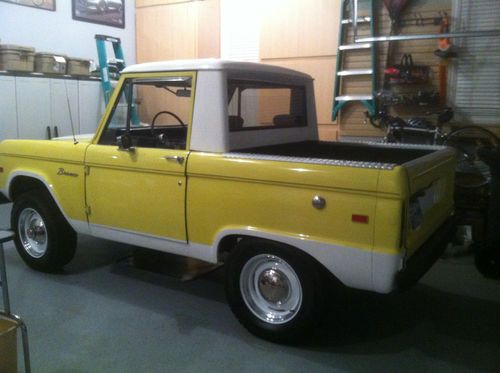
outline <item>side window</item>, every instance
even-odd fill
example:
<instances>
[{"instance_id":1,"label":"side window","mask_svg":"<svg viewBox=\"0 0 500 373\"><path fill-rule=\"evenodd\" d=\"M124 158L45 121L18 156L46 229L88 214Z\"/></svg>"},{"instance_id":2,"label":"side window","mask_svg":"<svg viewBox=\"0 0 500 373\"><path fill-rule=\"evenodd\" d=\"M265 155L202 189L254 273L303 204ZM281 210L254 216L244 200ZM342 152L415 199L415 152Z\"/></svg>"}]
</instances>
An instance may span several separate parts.
<instances>
[{"instance_id":1,"label":"side window","mask_svg":"<svg viewBox=\"0 0 500 373\"><path fill-rule=\"evenodd\" d=\"M111 114L99 140L100 145L117 145L117 138L125 133L129 133L134 147L178 149L186 149L187 131L191 119L192 103L192 76L176 76L161 78L132 78L125 81Z\"/></svg>"},{"instance_id":2,"label":"side window","mask_svg":"<svg viewBox=\"0 0 500 373\"><path fill-rule=\"evenodd\" d=\"M307 125L306 95L304 86L294 86L282 84L256 81L228 80L228 113L229 128L230 132L242 131L271 129L289 127L302 127Z\"/></svg>"}]
</instances>

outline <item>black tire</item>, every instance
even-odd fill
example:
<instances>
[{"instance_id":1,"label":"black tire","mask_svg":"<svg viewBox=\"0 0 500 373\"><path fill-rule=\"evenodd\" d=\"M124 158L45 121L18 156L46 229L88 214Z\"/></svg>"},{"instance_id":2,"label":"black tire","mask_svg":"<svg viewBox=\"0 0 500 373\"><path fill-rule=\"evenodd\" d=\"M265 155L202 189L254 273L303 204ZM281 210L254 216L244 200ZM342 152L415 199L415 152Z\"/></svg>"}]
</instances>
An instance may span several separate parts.
<instances>
[{"instance_id":1,"label":"black tire","mask_svg":"<svg viewBox=\"0 0 500 373\"><path fill-rule=\"evenodd\" d=\"M480 246L476 248L475 263L477 269L481 274L487 278L496 279L500 279L500 255L499 250L495 250L485 245L477 245Z\"/></svg>"},{"instance_id":2,"label":"black tire","mask_svg":"<svg viewBox=\"0 0 500 373\"><path fill-rule=\"evenodd\" d=\"M53 272L59 270L73 258L75 253L77 238L75 231L71 228L48 192L44 190L32 190L16 198L12 207L11 220L11 226L15 233L15 245L18 252L25 263L33 269L45 272Z\"/></svg>"},{"instance_id":3,"label":"black tire","mask_svg":"<svg viewBox=\"0 0 500 373\"><path fill-rule=\"evenodd\" d=\"M226 281L226 295L231 309L240 322L254 335L273 342L284 343L294 343L303 342L316 328L323 318L326 301L323 288L327 288L322 280L322 271L312 259L297 249L284 245L260 239L246 239L239 242L230 256L227 264ZM284 300L283 310L290 308L291 312L282 312L278 310L282 304L277 301L269 300L270 297L279 298ZM262 313L262 309L270 310L275 306L277 312L268 314ZM300 301L294 300L298 287L300 283ZM256 263L261 263L261 267L255 268ZM250 286L258 282L259 286ZM254 293L253 297L247 292Z\"/></svg>"},{"instance_id":4,"label":"black tire","mask_svg":"<svg viewBox=\"0 0 500 373\"><path fill-rule=\"evenodd\" d=\"M479 148L497 148L500 144L500 139L492 132L487 129L477 126L466 126L454 130L447 134L443 142L444 145L451 146L457 149L458 156L456 170L457 172L466 173L475 173L484 174L485 178L489 180L489 169L486 164L482 161L478 155Z\"/></svg>"}]
</instances>

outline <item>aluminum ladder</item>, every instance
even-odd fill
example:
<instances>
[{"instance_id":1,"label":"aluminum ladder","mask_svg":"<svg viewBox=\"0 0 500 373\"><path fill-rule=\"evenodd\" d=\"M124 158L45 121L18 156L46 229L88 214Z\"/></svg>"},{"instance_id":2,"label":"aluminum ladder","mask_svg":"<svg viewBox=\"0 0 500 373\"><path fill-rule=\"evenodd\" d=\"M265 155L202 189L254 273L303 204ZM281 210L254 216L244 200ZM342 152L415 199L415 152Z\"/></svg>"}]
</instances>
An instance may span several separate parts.
<instances>
[{"instance_id":1,"label":"aluminum ladder","mask_svg":"<svg viewBox=\"0 0 500 373\"><path fill-rule=\"evenodd\" d=\"M341 0L341 18L336 66L332 113L332 121L336 120L339 112L344 106L350 102L361 102L367 109L370 114L374 115L376 111L377 71L377 60L375 44L370 42L362 43L356 43L358 26L368 26L370 31L371 36L375 36L375 22L374 17L376 9L376 0L369 0L365 2L369 5L369 15L358 16L358 1L348 0ZM342 83L344 79L348 79L354 76L365 76L370 79L371 91L361 94L341 94ZM370 49L371 66L365 68L348 70L344 69L344 63L348 54L356 53L356 51ZM351 28L353 33L353 39L351 43L347 40L348 28ZM350 9L351 15L348 15Z\"/></svg>"}]
</instances>

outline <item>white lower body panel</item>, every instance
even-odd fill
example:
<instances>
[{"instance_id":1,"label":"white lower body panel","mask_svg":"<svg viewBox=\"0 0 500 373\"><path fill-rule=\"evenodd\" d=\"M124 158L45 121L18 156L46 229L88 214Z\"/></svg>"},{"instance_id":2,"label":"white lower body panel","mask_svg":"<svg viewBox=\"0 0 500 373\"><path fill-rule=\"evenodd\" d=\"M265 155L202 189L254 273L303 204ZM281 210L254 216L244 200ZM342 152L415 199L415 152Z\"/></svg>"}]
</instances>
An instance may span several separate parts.
<instances>
[{"instance_id":1,"label":"white lower body panel","mask_svg":"<svg viewBox=\"0 0 500 373\"><path fill-rule=\"evenodd\" d=\"M311 240L272 234L252 229L238 229L224 230L219 233L213 245L207 245L195 243L189 243L122 229L76 221L70 221L71 225L80 233L89 234L96 237L139 246L156 250L194 258L212 263L218 263L218 249L220 241L225 237L231 235L261 238L283 243L297 248L312 256L345 285L349 287L381 293L388 293L396 288L396 275L402 269L403 255L393 255L378 253L351 247L328 244Z\"/></svg>"}]
</instances>

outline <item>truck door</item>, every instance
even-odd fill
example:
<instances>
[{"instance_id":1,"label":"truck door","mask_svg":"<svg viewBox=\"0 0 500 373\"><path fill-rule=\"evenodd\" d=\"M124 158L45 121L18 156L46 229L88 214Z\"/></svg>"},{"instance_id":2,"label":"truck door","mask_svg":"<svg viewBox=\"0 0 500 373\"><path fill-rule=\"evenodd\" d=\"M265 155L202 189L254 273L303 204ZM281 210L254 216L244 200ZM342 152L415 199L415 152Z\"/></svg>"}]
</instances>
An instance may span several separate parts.
<instances>
[{"instance_id":1,"label":"truck door","mask_svg":"<svg viewBox=\"0 0 500 373\"><path fill-rule=\"evenodd\" d=\"M87 168L86 185L86 200L88 219L92 234L132 243L142 243L146 240L159 240L166 239L181 243L187 241L185 221L186 164L188 156L188 136L192 115L194 73L127 75L117 87L93 144L88 147L85 160Z\"/></svg>"}]
</instances>

